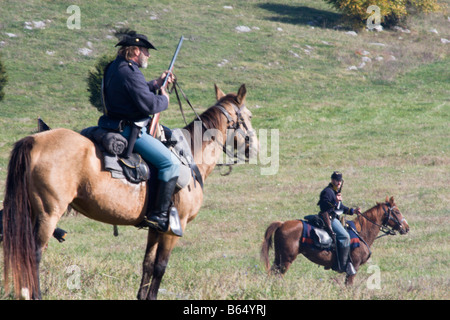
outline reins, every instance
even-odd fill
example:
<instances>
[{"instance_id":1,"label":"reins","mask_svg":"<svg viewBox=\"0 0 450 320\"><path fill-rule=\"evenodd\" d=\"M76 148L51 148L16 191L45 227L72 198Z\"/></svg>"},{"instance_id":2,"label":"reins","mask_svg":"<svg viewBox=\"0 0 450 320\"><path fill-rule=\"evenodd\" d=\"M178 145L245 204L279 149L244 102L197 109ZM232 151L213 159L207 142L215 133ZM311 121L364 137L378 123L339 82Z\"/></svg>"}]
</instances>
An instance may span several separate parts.
<instances>
[{"instance_id":1,"label":"reins","mask_svg":"<svg viewBox=\"0 0 450 320\"><path fill-rule=\"evenodd\" d=\"M385 218L383 223L382 224L378 224L378 223L372 220L363 213L359 214L365 219L378 227L380 231L384 233L385 234L376 237L375 240L382 237L389 235L396 235L396 233L394 229L388 227L387 224L388 220L391 219L391 214L392 210L396 207L389 207L388 204L383 204L388 208L388 212L381 204L381 206L383 209L385 214ZM399 225L400 224L397 219L396 221Z\"/></svg>"},{"instance_id":2,"label":"reins","mask_svg":"<svg viewBox=\"0 0 450 320\"><path fill-rule=\"evenodd\" d=\"M194 108L186 95L178 83L176 77L173 83L173 86L169 93L172 93L172 91L176 91L175 92L177 99L178 104L184 121L186 125L188 125L184 112L178 90L178 88L183 97L191 109L194 113L197 119L203 123L199 115Z\"/></svg>"},{"instance_id":3,"label":"reins","mask_svg":"<svg viewBox=\"0 0 450 320\"><path fill-rule=\"evenodd\" d=\"M396 231L390 228L386 225L389 220L392 219L390 214L396 206L392 207L391 207L386 203L387 204L383 204L388 208L388 211L381 205L384 211L385 215L385 216L384 220L382 224L379 224L368 217L363 213L359 214L361 216L371 223L378 227L380 231L384 233L383 235L378 236L373 240L375 240L388 235L396 235ZM349 226L355 233L361 241L365 244L369 251L368 259L370 257L372 253L368 244L364 239L359 233L359 232L350 226ZM400 226L401 222L397 219L395 220Z\"/></svg>"}]
</instances>

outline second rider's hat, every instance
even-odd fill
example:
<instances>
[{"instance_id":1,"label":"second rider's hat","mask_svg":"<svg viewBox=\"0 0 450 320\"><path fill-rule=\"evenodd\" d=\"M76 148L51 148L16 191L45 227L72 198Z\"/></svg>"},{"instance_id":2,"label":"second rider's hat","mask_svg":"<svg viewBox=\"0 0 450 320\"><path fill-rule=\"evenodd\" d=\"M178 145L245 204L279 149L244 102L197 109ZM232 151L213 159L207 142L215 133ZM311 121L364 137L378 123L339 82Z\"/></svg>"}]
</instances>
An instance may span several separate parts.
<instances>
[{"instance_id":1,"label":"second rider's hat","mask_svg":"<svg viewBox=\"0 0 450 320\"><path fill-rule=\"evenodd\" d=\"M342 173L338 171L334 171L331 177L331 179L333 179L337 181L342 181L343 179Z\"/></svg>"}]
</instances>

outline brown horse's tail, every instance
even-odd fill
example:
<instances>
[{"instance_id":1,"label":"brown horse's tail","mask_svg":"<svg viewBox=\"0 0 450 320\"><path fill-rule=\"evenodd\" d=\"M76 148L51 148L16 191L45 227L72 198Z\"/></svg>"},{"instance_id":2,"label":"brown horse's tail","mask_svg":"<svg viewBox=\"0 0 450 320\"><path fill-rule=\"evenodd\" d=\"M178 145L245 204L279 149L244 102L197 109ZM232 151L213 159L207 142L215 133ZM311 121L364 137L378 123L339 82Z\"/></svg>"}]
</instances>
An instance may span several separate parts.
<instances>
[{"instance_id":1,"label":"brown horse's tail","mask_svg":"<svg viewBox=\"0 0 450 320\"><path fill-rule=\"evenodd\" d=\"M265 233L263 242L261 250L261 260L262 260L267 271L271 270L270 269L269 254L269 250L272 246L272 236L275 232L283 223L284 222L277 221L270 224Z\"/></svg>"},{"instance_id":2,"label":"brown horse's tail","mask_svg":"<svg viewBox=\"0 0 450 320\"><path fill-rule=\"evenodd\" d=\"M31 207L28 194L28 187L30 171L30 153L34 143L34 137L26 137L16 143L12 152L8 167L3 214L3 241L4 263L4 280L6 292L9 292L9 282L11 277L14 284L14 290L16 297L27 295L30 297L35 297L39 296L39 288L37 266L37 247L35 235L35 229L33 225ZM21 290L29 290L25 292Z\"/></svg>"}]
</instances>

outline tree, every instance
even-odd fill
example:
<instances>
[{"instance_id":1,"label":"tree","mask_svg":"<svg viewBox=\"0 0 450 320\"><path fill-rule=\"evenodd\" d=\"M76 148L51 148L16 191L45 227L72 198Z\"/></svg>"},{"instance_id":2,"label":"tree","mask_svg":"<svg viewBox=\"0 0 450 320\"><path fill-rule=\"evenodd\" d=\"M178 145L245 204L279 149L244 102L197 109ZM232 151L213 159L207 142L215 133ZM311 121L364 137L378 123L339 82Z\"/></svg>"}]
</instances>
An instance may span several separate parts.
<instances>
[{"instance_id":1,"label":"tree","mask_svg":"<svg viewBox=\"0 0 450 320\"><path fill-rule=\"evenodd\" d=\"M109 54L105 54L99 59L93 70L89 71L88 77L87 79L88 89L87 89L90 93L89 100L92 105L97 108L98 112L103 112L103 106L101 98L102 95L101 90L101 85L105 68L109 63L115 59L115 57Z\"/></svg>"},{"instance_id":2,"label":"tree","mask_svg":"<svg viewBox=\"0 0 450 320\"><path fill-rule=\"evenodd\" d=\"M3 100L4 96L5 95L3 90L8 80L6 69L0 58L0 101Z\"/></svg>"},{"instance_id":3,"label":"tree","mask_svg":"<svg viewBox=\"0 0 450 320\"><path fill-rule=\"evenodd\" d=\"M394 26L401 22L409 15L421 12L429 13L427 12L437 11L441 8L437 1L438 0L325 0L347 16L349 24L358 24L361 26L366 22L369 17L374 14L379 14L381 22L384 26L389 27ZM368 7L377 7L377 13Z\"/></svg>"},{"instance_id":4,"label":"tree","mask_svg":"<svg viewBox=\"0 0 450 320\"><path fill-rule=\"evenodd\" d=\"M97 108L98 112L103 112L103 109L101 87L104 71L107 65L114 60L116 56L111 54L105 54L99 58L93 70L90 70L87 79L88 88L87 89L90 94L89 100L92 105ZM128 28L122 28L115 32L115 37L120 40L123 37L127 35L135 35L137 32Z\"/></svg>"}]
</instances>

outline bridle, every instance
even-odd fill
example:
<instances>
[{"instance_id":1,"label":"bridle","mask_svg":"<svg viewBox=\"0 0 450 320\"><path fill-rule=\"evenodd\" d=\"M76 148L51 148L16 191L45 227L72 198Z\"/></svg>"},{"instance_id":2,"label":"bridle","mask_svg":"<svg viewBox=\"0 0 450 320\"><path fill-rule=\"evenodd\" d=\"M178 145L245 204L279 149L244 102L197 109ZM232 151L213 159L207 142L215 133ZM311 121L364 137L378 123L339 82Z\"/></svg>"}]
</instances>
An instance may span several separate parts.
<instances>
[{"instance_id":1,"label":"bridle","mask_svg":"<svg viewBox=\"0 0 450 320\"><path fill-rule=\"evenodd\" d=\"M384 235L376 236L375 240L384 236L391 235L396 235L396 230L400 230L403 222L407 220L404 217L400 220L398 219L397 214L394 210L396 206L391 207L388 202L380 205L383 209L384 213L384 218L381 224L379 224L368 217L364 213L358 214L371 223L379 227L379 229ZM356 230L350 227L355 233L358 237L366 246L368 250L368 257L369 259L372 253L368 244L361 236ZM395 226L391 228L388 224L389 221L395 221Z\"/></svg>"},{"instance_id":2,"label":"bridle","mask_svg":"<svg viewBox=\"0 0 450 320\"><path fill-rule=\"evenodd\" d=\"M231 115L224 106L220 104L216 104L214 107L219 109L222 113L227 119L227 131L232 130L240 134L244 138L245 144L249 144L250 138L248 134L249 130L241 111L245 108L244 104L240 109L236 104L230 103L233 107L236 114L236 119L235 121ZM239 163L245 162L249 159L244 155L244 158L240 157L239 152L235 153L233 147L233 152L228 149L226 145L222 145L222 150L229 158L233 159L233 163L217 164L218 167L228 166L228 171L220 174L223 176L228 175L232 172L232 165Z\"/></svg>"},{"instance_id":3,"label":"bridle","mask_svg":"<svg viewBox=\"0 0 450 320\"><path fill-rule=\"evenodd\" d=\"M233 107L236 113L237 119L237 121L235 121L227 110L220 104L216 104L214 107L218 108L225 116L228 120L228 124L227 129L230 129L237 130L241 128L242 125L247 132L248 128L242 115L242 109L245 108L245 104L240 108L236 105L232 103L230 103ZM245 139L245 135L241 133L244 137Z\"/></svg>"},{"instance_id":4,"label":"bridle","mask_svg":"<svg viewBox=\"0 0 450 320\"><path fill-rule=\"evenodd\" d=\"M368 217L363 213L359 214L364 218L373 224L379 227L380 231L384 234L374 238L377 239L389 235L396 235L396 231L400 230L402 227L402 223L407 220L403 217L400 221L394 209L397 209L396 205L391 207L389 203L387 202L381 205L384 212L384 218L381 224L379 224ZM395 224L393 228L388 225L389 221L394 221Z\"/></svg>"}]
</instances>

